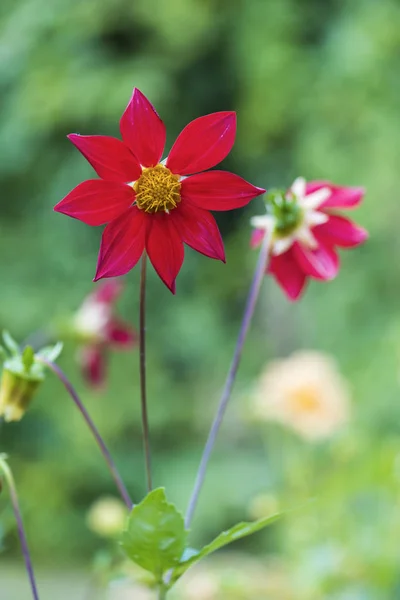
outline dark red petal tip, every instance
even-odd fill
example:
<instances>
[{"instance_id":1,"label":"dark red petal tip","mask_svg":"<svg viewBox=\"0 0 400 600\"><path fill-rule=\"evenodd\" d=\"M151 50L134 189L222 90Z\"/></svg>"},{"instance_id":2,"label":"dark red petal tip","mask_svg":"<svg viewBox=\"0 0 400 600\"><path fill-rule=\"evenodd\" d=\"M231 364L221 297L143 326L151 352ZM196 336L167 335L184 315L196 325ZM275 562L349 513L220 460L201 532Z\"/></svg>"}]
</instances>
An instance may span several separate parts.
<instances>
[{"instance_id":1,"label":"dark red petal tip","mask_svg":"<svg viewBox=\"0 0 400 600\"><path fill-rule=\"evenodd\" d=\"M97 135L89 135L69 134L67 137L88 161L97 173L102 179L122 183L128 183L134 181L139 178L142 170L137 160L130 150L121 140L109 136Z\"/></svg>"},{"instance_id":2,"label":"dark red petal tip","mask_svg":"<svg viewBox=\"0 0 400 600\"><path fill-rule=\"evenodd\" d=\"M194 175L186 178L181 182L181 191L182 199L201 208L208 210L222 211L240 208L246 205L254 198L264 193L264 189L255 186L235 174L228 172L216 170L212 170Z\"/></svg>"},{"instance_id":3,"label":"dark red petal tip","mask_svg":"<svg viewBox=\"0 0 400 600\"><path fill-rule=\"evenodd\" d=\"M166 166L174 173L181 175L189 175L212 168L219 163L228 155L234 144L236 133L236 112L219 112L197 118L186 126L180 134L174 144L167 159Z\"/></svg>"},{"instance_id":4,"label":"dark red petal tip","mask_svg":"<svg viewBox=\"0 0 400 600\"><path fill-rule=\"evenodd\" d=\"M62 213L79 220L91 226L98 226L110 222L127 210L134 201L135 195L131 187L117 182L101 180L88 180L81 183L77 186L54 207L54 211Z\"/></svg>"},{"instance_id":5,"label":"dark red petal tip","mask_svg":"<svg viewBox=\"0 0 400 600\"><path fill-rule=\"evenodd\" d=\"M121 134L124 141L136 157L140 164L146 167L150 167L155 165L161 160L166 140L166 129L164 124L154 107L139 89L134 88L132 96L121 118L120 125Z\"/></svg>"}]
</instances>

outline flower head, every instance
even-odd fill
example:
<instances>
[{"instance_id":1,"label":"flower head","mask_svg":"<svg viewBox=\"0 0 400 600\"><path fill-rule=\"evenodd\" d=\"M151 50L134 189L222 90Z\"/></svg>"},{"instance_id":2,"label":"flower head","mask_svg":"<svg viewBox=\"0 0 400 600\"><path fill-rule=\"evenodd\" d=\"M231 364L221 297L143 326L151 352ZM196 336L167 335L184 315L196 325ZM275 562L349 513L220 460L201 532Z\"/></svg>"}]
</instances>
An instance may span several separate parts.
<instances>
[{"instance_id":1,"label":"flower head","mask_svg":"<svg viewBox=\"0 0 400 600\"><path fill-rule=\"evenodd\" d=\"M109 349L116 349L121 350L130 349L136 342L136 334L130 325L116 317L114 313L115 304L123 289L122 282L115 280L100 283L88 296L75 314L71 324L71 334L81 345L78 354L78 358L84 377L92 387L100 387L105 381L106 358Z\"/></svg>"},{"instance_id":2,"label":"flower head","mask_svg":"<svg viewBox=\"0 0 400 600\"><path fill-rule=\"evenodd\" d=\"M1 353L4 359L3 370L0 383L0 415L6 422L17 421L21 420L28 408L38 388L45 377L45 364L41 362L41 358L53 361L58 357L62 349L62 345L58 343L54 346L46 347L35 353L31 346L27 346L22 350L8 332L3 332L4 347L0 346Z\"/></svg>"},{"instance_id":3,"label":"flower head","mask_svg":"<svg viewBox=\"0 0 400 600\"><path fill-rule=\"evenodd\" d=\"M269 365L260 379L254 396L253 413L257 419L266 420L274 420L290 427L305 438L311 440L316 440L328 437L334 433L347 422L349 415L350 400L347 385L339 373L335 363L330 356L311 351L301 351L286 359L274 362Z\"/></svg>"},{"instance_id":4,"label":"flower head","mask_svg":"<svg viewBox=\"0 0 400 600\"><path fill-rule=\"evenodd\" d=\"M347 248L357 246L366 240L368 236L367 231L341 215L337 214L337 210L352 208L360 204L365 191L361 188L335 186L328 182L316 181L308 183L302 178L298 178L287 192L272 192L267 197L267 214L261 216L253 217L251 223L256 228L252 235L251 244L254 248L260 244L267 230L273 229L270 252L271 256L268 271L274 276L291 301L298 299L305 286L308 277L321 280L329 280L335 278L339 269L339 259L335 247Z\"/></svg>"},{"instance_id":5,"label":"flower head","mask_svg":"<svg viewBox=\"0 0 400 600\"><path fill-rule=\"evenodd\" d=\"M70 140L91 164L101 179L82 182L55 206L55 210L94 226L107 224L103 232L95 279L124 275L134 267L145 250L159 276L171 291L175 293L175 281L184 260L184 243L208 257L225 261L224 246L215 220L209 210L221 211L244 207L251 199L265 192L236 175L223 171L207 171L225 158L233 146L236 132L236 116L234 112L218 112L196 119L183 128L166 159L162 160L166 138L165 126L152 105L140 91L136 88L120 122L122 141L113 137L69 135Z\"/></svg>"}]
</instances>

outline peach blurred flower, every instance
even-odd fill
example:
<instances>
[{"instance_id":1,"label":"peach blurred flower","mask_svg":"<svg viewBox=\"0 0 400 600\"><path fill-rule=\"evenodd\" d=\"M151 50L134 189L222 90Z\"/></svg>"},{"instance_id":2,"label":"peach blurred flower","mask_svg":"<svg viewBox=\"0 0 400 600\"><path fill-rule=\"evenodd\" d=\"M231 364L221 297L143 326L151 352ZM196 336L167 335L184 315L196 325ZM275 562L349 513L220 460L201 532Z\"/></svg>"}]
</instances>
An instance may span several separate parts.
<instances>
[{"instance_id":1,"label":"peach blurred flower","mask_svg":"<svg viewBox=\"0 0 400 600\"><path fill-rule=\"evenodd\" d=\"M276 421L291 428L307 440L314 441L331 436L348 421L350 410L350 395L347 383L342 377L334 360L331 356L315 351L299 351L287 358L270 363L261 376L255 391L252 407L253 416L258 420L271 420Z\"/></svg>"}]
</instances>

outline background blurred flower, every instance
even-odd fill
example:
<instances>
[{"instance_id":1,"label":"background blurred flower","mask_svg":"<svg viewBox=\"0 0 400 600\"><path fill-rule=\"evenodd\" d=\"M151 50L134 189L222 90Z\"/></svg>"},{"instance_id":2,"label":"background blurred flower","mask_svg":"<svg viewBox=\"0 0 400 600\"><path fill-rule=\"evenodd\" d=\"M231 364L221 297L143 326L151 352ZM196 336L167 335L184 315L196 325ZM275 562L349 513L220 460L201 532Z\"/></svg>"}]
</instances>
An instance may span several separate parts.
<instances>
[{"instance_id":1,"label":"background blurred flower","mask_svg":"<svg viewBox=\"0 0 400 600\"><path fill-rule=\"evenodd\" d=\"M254 248L260 244L267 230L274 228L271 245L271 258L267 272L273 274L280 285L290 299L295 300L300 296L308 277L320 280L330 280L337 276L339 268L339 260L335 247L356 247L368 238L367 231L337 213L337 209L347 209L355 207L361 203L364 193L363 188L335 186L328 182L316 181L306 183L305 179L298 177L286 193L276 192L268 195L267 215L253 217L251 223L256 228L251 239L251 244Z\"/></svg>"},{"instance_id":2,"label":"background blurred flower","mask_svg":"<svg viewBox=\"0 0 400 600\"><path fill-rule=\"evenodd\" d=\"M315 440L327 437L336 432L349 418L350 401L348 388L346 383L341 376L334 361L330 356L314 351L302 351L294 354L290 357L282 360L270 363L260 378L255 394L253 404L254 415L261 420L274 420L290 427L304 437L310 440Z\"/></svg>"},{"instance_id":3,"label":"background blurred flower","mask_svg":"<svg viewBox=\"0 0 400 600\"><path fill-rule=\"evenodd\" d=\"M119 499L112 496L105 496L100 498L93 504L88 512L86 521L88 526L93 532L102 537L108 538L112 538L120 534L124 526L125 520L127 516L127 510L125 505Z\"/></svg>"},{"instance_id":4,"label":"background blurred flower","mask_svg":"<svg viewBox=\"0 0 400 600\"><path fill-rule=\"evenodd\" d=\"M94 291L90 293L76 313L72 322L72 334L81 344L78 354L78 360L85 378L90 385L98 387L104 383L106 374L106 358L109 349L124 350L132 348L135 344L137 339L136 334L130 324L119 319L114 315L115 304L123 289L123 283L114 279L97 285Z\"/></svg>"},{"instance_id":5,"label":"background blurred flower","mask_svg":"<svg viewBox=\"0 0 400 600\"><path fill-rule=\"evenodd\" d=\"M250 502L248 507L248 511L249 517L253 520L261 519L262 518L267 517L275 513L279 512L279 503L278 499L275 495L268 493L262 493L256 495Z\"/></svg>"}]
</instances>

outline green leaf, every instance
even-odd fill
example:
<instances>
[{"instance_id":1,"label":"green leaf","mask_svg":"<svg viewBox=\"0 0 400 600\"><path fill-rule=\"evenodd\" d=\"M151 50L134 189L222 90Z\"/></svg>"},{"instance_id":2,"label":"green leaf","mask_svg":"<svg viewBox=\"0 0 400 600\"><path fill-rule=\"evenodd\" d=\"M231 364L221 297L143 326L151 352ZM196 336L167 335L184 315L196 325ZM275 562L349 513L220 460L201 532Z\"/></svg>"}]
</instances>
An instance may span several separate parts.
<instances>
[{"instance_id":1,"label":"green leaf","mask_svg":"<svg viewBox=\"0 0 400 600\"><path fill-rule=\"evenodd\" d=\"M63 344L61 342L57 342L54 346L47 346L43 348L38 352L37 351L37 356L38 356L45 359L46 360L51 362L55 362L61 353L63 348Z\"/></svg>"},{"instance_id":2,"label":"green leaf","mask_svg":"<svg viewBox=\"0 0 400 600\"><path fill-rule=\"evenodd\" d=\"M146 570L154 574L158 582L162 582L163 574L179 564L185 548L187 533L185 529L183 516L174 505L167 502L164 488L158 488L149 493L142 502L133 508L128 519L127 529L124 533L122 539L122 547L131 560Z\"/></svg>"},{"instance_id":3,"label":"green leaf","mask_svg":"<svg viewBox=\"0 0 400 600\"><path fill-rule=\"evenodd\" d=\"M4 343L6 347L10 352L13 355L20 355L20 349L17 343L12 337L9 333L8 331L3 331L3 337Z\"/></svg>"},{"instance_id":4,"label":"green leaf","mask_svg":"<svg viewBox=\"0 0 400 600\"><path fill-rule=\"evenodd\" d=\"M32 347L31 346L27 346L23 351L22 356L22 360L24 368L24 369L28 374L34 362L34 352Z\"/></svg>"},{"instance_id":5,"label":"green leaf","mask_svg":"<svg viewBox=\"0 0 400 600\"><path fill-rule=\"evenodd\" d=\"M263 518L253 522L242 522L223 532L209 544L205 546L199 551L194 554L192 549L188 549L190 553L186 559L187 552L186 550L180 563L173 571L171 581L174 582L181 577L188 568L206 556L214 552L222 547L240 539L248 536L268 526L276 520L281 515L275 514L270 516Z\"/></svg>"}]
</instances>

